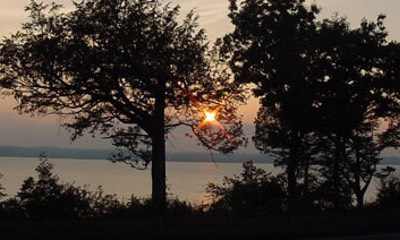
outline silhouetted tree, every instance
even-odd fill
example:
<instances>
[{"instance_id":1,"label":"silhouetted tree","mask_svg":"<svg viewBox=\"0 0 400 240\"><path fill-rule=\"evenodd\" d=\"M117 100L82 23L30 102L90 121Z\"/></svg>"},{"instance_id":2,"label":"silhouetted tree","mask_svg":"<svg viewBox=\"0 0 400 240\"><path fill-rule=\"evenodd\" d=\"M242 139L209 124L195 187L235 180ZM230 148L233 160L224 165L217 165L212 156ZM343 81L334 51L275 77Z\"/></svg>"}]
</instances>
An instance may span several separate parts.
<instances>
[{"instance_id":1,"label":"silhouetted tree","mask_svg":"<svg viewBox=\"0 0 400 240\"><path fill-rule=\"evenodd\" d=\"M381 207L388 208L399 208L400 206L400 179L399 177L392 174L394 170L393 168L390 168L385 170L389 170L386 175L382 176L381 174L380 179L380 183L378 187L378 191L377 195L376 204Z\"/></svg>"},{"instance_id":2,"label":"silhouetted tree","mask_svg":"<svg viewBox=\"0 0 400 240\"><path fill-rule=\"evenodd\" d=\"M1 199L7 195L3 192L5 190L1 183L0 184L0 199ZM4 175L0 173L0 180L3 176Z\"/></svg>"},{"instance_id":3,"label":"silhouetted tree","mask_svg":"<svg viewBox=\"0 0 400 240\"><path fill-rule=\"evenodd\" d=\"M57 174L53 174L53 165L48 160L45 154L40 154L40 162L36 168L37 178L31 176L24 180L22 185L14 199L8 200L5 207L8 212L14 214L14 217L37 219L77 219L99 217L103 217L115 213L119 210L125 207L119 202L115 195L105 194L101 187L98 187L96 191L90 191L85 188L75 186L68 183L62 184Z\"/></svg>"},{"instance_id":4,"label":"silhouetted tree","mask_svg":"<svg viewBox=\"0 0 400 240\"><path fill-rule=\"evenodd\" d=\"M333 206L338 207L351 204L352 192L356 195L358 205L362 206L364 194L376 170L376 164L380 161L379 154L386 147L398 146L399 142L398 128L399 104L398 80L399 74L398 61L398 44L394 42L388 44L386 39L387 35L383 22L385 16L379 16L376 22L362 21L360 28L351 29L346 19L338 17L317 22L315 18L320 10L315 6L306 7L304 0L288 1L249 0L240 2L240 6L235 1L231 1L229 16L236 29L225 37L222 51L230 62L237 82L244 83L254 83L254 95L261 97L261 106L256 119L256 132L254 139L256 147L264 153L271 153L278 157L276 164L285 166L288 179L289 209L294 210L300 193L307 199L310 182L314 177L310 175L311 165L316 165L316 175L320 171L327 182L321 184L321 190L330 196ZM299 192L298 181L303 177L302 193ZM386 122L390 126L382 129Z\"/></svg>"},{"instance_id":5,"label":"silhouetted tree","mask_svg":"<svg viewBox=\"0 0 400 240\"><path fill-rule=\"evenodd\" d=\"M197 30L197 18L191 11L180 24L177 19L180 7L163 6L158 0L139 1L135 0L84 0L74 4L75 9L67 13L60 12L60 6L56 4L44 5L33 0L26 9L30 15L30 21L24 24L21 31L5 39L1 47L0 62L1 66L0 81L7 94L14 96L18 101L17 110L22 113L68 116L64 125L72 131L72 140L86 133L93 134L98 133L112 139L115 146L120 150L111 156L113 160L126 162L135 167L144 168L151 161L152 175L152 197L155 208L158 212L162 212L166 204L165 140L171 129L180 125L189 126L207 149L225 152L230 152L244 141L235 137L241 134L241 123L235 114L238 100L243 100L243 96L237 91L237 85L231 81L225 68L212 62L213 54L208 54L206 38L203 30ZM208 125L203 128L196 127L202 119L204 109L220 111L217 118L225 128L216 128Z\"/></svg>"},{"instance_id":6,"label":"silhouetted tree","mask_svg":"<svg viewBox=\"0 0 400 240\"><path fill-rule=\"evenodd\" d=\"M46 155L41 155L40 163L35 170L38 176L36 181L32 176L25 179L19 191L16 196L19 206L26 216L26 217L36 219L59 218L69 218L78 217L79 207L88 211L89 207L88 204L82 196L78 196L77 198L71 198L67 197L67 188L59 183L59 179L58 176L52 173L53 165L47 161ZM86 203L87 206L82 206ZM76 207L76 212L74 211Z\"/></svg>"},{"instance_id":7,"label":"silhouetted tree","mask_svg":"<svg viewBox=\"0 0 400 240\"><path fill-rule=\"evenodd\" d=\"M364 195L376 170L376 165L380 160L379 155L384 148L398 146L399 142L399 98L398 85L399 69L398 44L394 42L388 44L386 39L387 35L383 22L385 16L379 16L376 22L363 21L359 28L351 29L346 19L338 17L317 22L315 18L320 10L315 6L306 7L304 0L288 1L249 0L240 2L240 6L235 1L231 1L230 10L230 17L236 29L224 38L222 52L231 62L231 67L235 75L235 80L241 83L254 83L254 95L260 97L261 106L256 121L255 145L262 152L277 155L276 164L285 166L288 179L289 209L293 211L301 194L308 199L311 179L315 179L311 172L318 178L327 180L313 194L320 192L336 207L352 205L352 193L356 195L358 205L362 206ZM303 183L299 186L299 179L303 177ZM383 127L387 122L389 127Z\"/></svg>"},{"instance_id":8,"label":"silhouetted tree","mask_svg":"<svg viewBox=\"0 0 400 240\"><path fill-rule=\"evenodd\" d=\"M362 208L365 193L376 171L376 166L380 160L380 153L385 148L399 146L399 137L394 134L399 131L398 126L399 106L398 89L392 87L393 82L400 80L389 76L394 72L398 72L400 67L389 64L397 60L389 56L395 55L396 50L389 46L386 39L387 35L383 22L385 16L379 16L376 22L368 22L364 20L359 28L350 29L349 24L345 18L336 18L325 20L320 24L314 46L316 50L313 67L315 87L319 91L315 99L319 120L316 128L325 138L324 148L326 162L321 164L327 167L326 177L332 187L333 203L335 207L351 204L351 198L342 195L349 192L346 188L350 188L356 196L358 206ZM347 204L341 201L347 199ZM388 123L388 128L384 126Z\"/></svg>"},{"instance_id":9,"label":"silhouetted tree","mask_svg":"<svg viewBox=\"0 0 400 240\"><path fill-rule=\"evenodd\" d=\"M273 213L278 213L284 211L286 207L286 192L284 180L281 176L271 176L271 174L262 169L257 167L251 161L243 163L243 170L240 176L236 176L231 177L225 176L222 185L218 185L213 183L207 183L206 192L211 202L208 207L210 212L229 213L240 215L267 215Z\"/></svg>"},{"instance_id":10,"label":"silhouetted tree","mask_svg":"<svg viewBox=\"0 0 400 240\"><path fill-rule=\"evenodd\" d=\"M306 7L303 0L286 1L250 0L240 2L240 6L233 0L230 5L230 18L235 27L232 33L225 36L224 41L223 53L231 60L231 67L235 75L236 81L240 83L253 83L255 87L254 92L255 96L260 97L261 107L258 113L256 121L256 134L254 138L256 147L263 153L272 153L279 157L277 164L285 166L288 184L289 209L293 211L296 207L299 192L297 183L299 164L308 165L306 161L312 153L307 140L315 123L313 97L310 93L313 89L309 81L309 66L308 49L315 33L315 17L319 10L316 6Z\"/></svg>"}]
</instances>

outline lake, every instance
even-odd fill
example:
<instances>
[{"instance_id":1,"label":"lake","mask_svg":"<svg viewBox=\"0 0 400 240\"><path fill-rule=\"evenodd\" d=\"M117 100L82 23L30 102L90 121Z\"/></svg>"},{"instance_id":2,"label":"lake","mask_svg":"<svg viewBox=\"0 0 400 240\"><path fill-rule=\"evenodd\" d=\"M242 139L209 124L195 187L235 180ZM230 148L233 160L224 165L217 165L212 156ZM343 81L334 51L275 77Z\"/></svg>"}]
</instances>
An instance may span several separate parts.
<instances>
[{"instance_id":1,"label":"lake","mask_svg":"<svg viewBox=\"0 0 400 240\"><path fill-rule=\"evenodd\" d=\"M58 175L63 183L73 183L80 186L87 185L89 189L95 190L100 184L106 193L115 194L122 200L128 200L132 194L138 197L148 197L151 193L151 174L150 169L146 170L136 170L125 164L121 163L114 163L104 160L87 160L65 159L50 159L49 161L54 164L54 173ZM210 162L167 162L167 180L169 187L169 192L176 196L181 200L185 200L195 203L200 203L206 200L204 191L206 184L210 182L217 183L222 183L223 177L238 174L242 171L242 164L238 163L224 163L220 162L216 163ZM8 196L15 196L22 183L28 176L37 176L34 170L40 161L36 158L26 158L0 157L0 171L3 175L0 182ZM272 164L269 163L265 164L254 164L274 174L283 171L279 168L275 168ZM366 196L366 200L373 200L376 190L377 180L371 182L371 185ZM394 166L399 172L400 166Z\"/></svg>"}]
</instances>

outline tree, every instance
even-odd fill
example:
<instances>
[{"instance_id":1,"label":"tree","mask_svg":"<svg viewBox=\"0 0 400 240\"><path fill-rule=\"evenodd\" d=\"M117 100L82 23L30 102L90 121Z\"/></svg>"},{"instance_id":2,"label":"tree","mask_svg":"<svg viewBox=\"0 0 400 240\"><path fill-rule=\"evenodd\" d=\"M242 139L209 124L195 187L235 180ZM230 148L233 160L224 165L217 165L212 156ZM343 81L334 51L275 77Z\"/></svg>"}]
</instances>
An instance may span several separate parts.
<instances>
[{"instance_id":1,"label":"tree","mask_svg":"<svg viewBox=\"0 0 400 240\"><path fill-rule=\"evenodd\" d=\"M341 194L347 192L345 188L351 189L356 196L358 206L363 207L364 195L376 171L376 166L380 160L380 154L384 148L398 146L398 138L393 134L399 131L398 126L399 104L397 90L391 86L395 79L390 76L392 72L398 72L398 68L390 64L397 59L392 57L396 51L391 46L396 43L387 43L387 34L383 21L385 17L381 14L375 22L362 21L360 28L350 29L349 24L345 18L326 19L320 24L315 44L314 72L316 87L319 91L315 99L318 108L319 124L316 130L326 137L324 153L327 158L325 164L328 170L325 175L331 180L334 207L342 207Z\"/></svg>"},{"instance_id":2,"label":"tree","mask_svg":"<svg viewBox=\"0 0 400 240\"><path fill-rule=\"evenodd\" d=\"M400 178L394 174L395 170L393 167L387 167L383 169L382 169L380 173L379 173L377 177L378 177L380 181L379 183L377 196L376 203L379 206L385 208L398 208L399 206L400 194Z\"/></svg>"},{"instance_id":3,"label":"tree","mask_svg":"<svg viewBox=\"0 0 400 240\"><path fill-rule=\"evenodd\" d=\"M11 198L4 202L4 215L9 217L16 218L45 219L82 219L103 217L109 215L114 214L120 210L124 209L124 204L120 203L116 197L116 195L104 194L102 188L98 187L96 191L90 191L83 187L77 187L69 183L60 183L59 177L53 173L54 165L49 162L45 154L40 154L40 162L35 169L37 177L29 177L25 179L15 198Z\"/></svg>"},{"instance_id":4,"label":"tree","mask_svg":"<svg viewBox=\"0 0 400 240\"><path fill-rule=\"evenodd\" d=\"M254 138L256 147L263 153L272 153L279 157L279 165L283 164L286 169L288 188L289 210L294 211L299 196L297 183L299 163L304 161L312 151L304 141L311 132L314 124L314 118L313 95L309 94L312 90L308 77L308 46L314 35L316 26L314 20L319 10L315 5L308 9L304 4L305 0L286 1L249 0L242 1L239 7L235 1L231 1L229 16L236 29L225 37L224 42L223 53L231 62L231 67L235 76L235 80L240 83L251 83L255 85L254 92L255 96L260 97L261 106L256 121L256 134Z\"/></svg>"},{"instance_id":5,"label":"tree","mask_svg":"<svg viewBox=\"0 0 400 240\"><path fill-rule=\"evenodd\" d=\"M34 219L75 218L82 217L89 214L84 212L89 210L89 202L84 200L85 194L81 194L76 191L72 192L76 194L72 194L71 188L65 185L59 184L59 177L52 172L54 166L50 163L48 161L45 154L41 154L39 164L35 169L38 175L37 181L32 176L25 179L16 197L19 207L23 212L26 217Z\"/></svg>"},{"instance_id":6,"label":"tree","mask_svg":"<svg viewBox=\"0 0 400 240\"><path fill-rule=\"evenodd\" d=\"M209 208L210 211L223 211L238 215L264 215L282 212L286 206L286 192L284 180L281 176L271 176L271 174L262 169L257 167L251 161L243 163L243 170L240 176L229 177L225 176L222 185L218 185L213 183L207 183L206 192L208 194L211 201Z\"/></svg>"},{"instance_id":7,"label":"tree","mask_svg":"<svg viewBox=\"0 0 400 240\"><path fill-rule=\"evenodd\" d=\"M380 160L379 155L384 148L398 146L399 116L398 68L398 44L394 42L388 44L386 39L387 35L383 24L384 16L379 16L376 22L363 21L359 28L351 29L346 19L339 18L327 19L317 23L318 6L313 5L307 7L304 0L284 1L262 0L241 1L240 6L235 1L231 1L230 10L230 17L235 27L233 32L225 36L222 52L229 61L237 82L254 84L254 95L260 98L261 107L256 118L256 133L253 139L257 148L262 152L277 156L275 163L285 167L288 185L289 210L294 211L298 202L299 197L308 198L312 172L320 179L326 180L316 192L324 192L336 208L352 204L352 192L356 195L358 205L362 205L364 194L376 170L376 165ZM303 186L297 182L303 177ZM381 127L389 123L387 128Z\"/></svg>"},{"instance_id":8,"label":"tree","mask_svg":"<svg viewBox=\"0 0 400 240\"><path fill-rule=\"evenodd\" d=\"M3 186L0 184L0 199L6 196L6 195L3 191L5 190ZM3 176L4 175L0 173L0 180Z\"/></svg>"},{"instance_id":9,"label":"tree","mask_svg":"<svg viewBox=\"0 0 400 240\"><path fill-rule=\"evenodd\" d=\"M144 168L151 162L152 186L152 196L154 207L159 214L165 210L166 199L165 138L174 127L181 125L189 126L207 149L230 152L243 142L243 138L236 138L241 132L241 124L235 113L237 102L243 97L227 75L226 70L217 63L211 63L212 54L208 54L205 34L203 30L197 30L197 18L191 11L180 25L178 21L179 7L164 6L157 0L138 1L134 0L84 0L75 4L75 10L67 13L60 12L61 6L56 4L47 5L33 1L26 9L30 14L30 21L24 24L21 31L5 39L1 46L0 59L0 82L6 94L14 96L18 101L17 110L22 113L41 114L54 114L66 116L64 125L71 130L72 140L86 133L93 135L97 133L112 139L117 149L125 149L129 151L117 151L111 159L130 163L133 167ZM218 110L218 119L224 127L216 128L211 124L207 124L201 128L196 127L201 121L203 110Z\"/></svg>"}]
</instances>

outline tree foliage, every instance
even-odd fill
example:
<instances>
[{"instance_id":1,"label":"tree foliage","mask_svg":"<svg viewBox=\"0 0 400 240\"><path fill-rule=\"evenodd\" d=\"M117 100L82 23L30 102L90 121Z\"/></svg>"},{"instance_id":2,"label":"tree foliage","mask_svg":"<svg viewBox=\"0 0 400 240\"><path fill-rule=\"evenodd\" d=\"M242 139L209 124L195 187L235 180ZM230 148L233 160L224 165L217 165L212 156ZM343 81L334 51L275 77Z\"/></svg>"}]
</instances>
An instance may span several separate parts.
<instances>
[{"instance_id":1,"label":"tree foliage","mask_svg":"<svg viewBox=\"0 0 400 240\"><path fill-rule=\"evenodd\" d=\"M222 53L229 61L237 82L254 84L254 95L260 97L261 106L255 121L256 129L254 139L255 145L261 152L275 155L277 159L276 164L284 167L287 177L290 209L294 210L301 198L311 201L318 200L306 199L320 191L332 201L332 206L339 207L352 204L352 195L355 194L359 205L362 205L364 194L376 170L376 165L380 160L379 154L387 147L397 147L399 143L399 99L398 84L399 76L398 53L399 44L395 42L388 42L383 20L385 16L379 16L375 22L362 21L360 27L351 29L346 19L338 17L316 21L320 10L316 5L307 6L304 0L286 1L258 0L248 0L239 2L231 1L229 17L235 26L234 31L224 37ZM314 179L319 179L321 188L310 189L316 185Z\"/></svg>"},{"instance_id":2,"label":"tree foliage","mask_svg":"<svg viewBox=\"0 0 400 240\"><path fill-rule=\"evenodd\" d=\"M36 168L37 178L31 177L26 178L14 199L7 200L5 204L9 211L9 215L13 214L18 217L33 219L77 219L104 216L113 212L122 207L121 203L117 199L115 195L104 194L100 186L96 191L92 192L83 187L77 187L69 183L63 184L57 175L53 173L53 165L47 159L46 155L42 154L40 157L40 163Z\"/></svg>"},{"instance_id":3,"label":"tree foliage","mask_svg":"<svg viewBox=\"0 0 400 240\"><path fill-rule=\"evenodd\" d=\"M376 171L376 166L381 160L380 155L383 149L390 147L395 147L398 143L398 138L393 135L397 131L399 107L398 94L390 82L399 80L390 77L390 73L399 69L388 64L395 59L387 58L387 52L391 45L396 43L387 43L387 33L383 23L385 16L380 15L375 22L362 21L360 27L351 30L349 24L345 18L336 18L325 20L319 24L318 31L319 35L316 39L315 64L314 73L317 92L315 100L318 107L319 125L316 129L324 137L325 145L323 151L326 157L326 176L330 176L334 203L337 206L341 205L339 196L340 192L346 192L345 188L351 189L351 194L355 194L358 206L362 207L365 193ZM391 127L384 126L388 123ZM348 204L352 202L350 197Z\"/></svg>"},{"instance_id":4,"label":"tree foliage","mask_svg":"<svg viewBox=\"0 0 400 240\"><path fill-rule=\"evenodd\" d=\"M63 183L54 171L54 165L47 158L45 154L41 154L39 163L35 169L37 176L31 176L26 178L23 182L16 196L12 196L0 202L0 219L58 220L97 219L107 219L142 218L151 216L153 211L151 198L139 198L132 195L128 201L122 201L114 194L105 193L100 185L94 190L89 190L87 185L80 186L70 183ZM195 215L199 210L189 203L174 198L168 197L166 213L169 216L182 216Z\"/></svg>"},{"instance_id":5,"label":"tree foliage","mask_svg":"<svg viewBox=\"0 0 400 240\"><path fill-rule=\"evenodd\" d=\"M378 206L388 208L399 208L400 198L400 177L391 176L390 177L381 179L380 184L378 188L376 203Z\"/></svg>"},{"instance_id":6,"label":"tree foliage","mask_svg":"<svg viewBox=\"0 0 400 240\"><path fill-rule=\"evenodd\" d=\"M0 199L6 196L7 195L3 192L5 189L1 184L0 182ZM4 175L0 173L0 180L3 176Z\"/></svg>"},{"instance_id":7,"label":"tree foliage","mask_svg":"<svg viewBox=\"0 0 400 240\"><path fill-rule=\"evenodd\" d=\"M152 161L153 196L161 205L165 205L165 138L173 128L182 125L189 126L206 149L221 151L227 154L245 141L239 137L242 133L240 120L235 113L238 102L244 100L237 84L233 83L223 65L212 61L214 54L209 52L204 30L198 30L197 17L192 11L182 21L178 21L179 6L163 5L157 0L138 1L134 0L85 0L74 3L74 10L64 13L60 5L54 4L47 5L33 0L26 9L30 17L19 32L5 39L1 45L0 56L0 84L6 89L5 94L14 96L18 101L17 111L23 113L66 116L64 126L71 130L72 140L86 133L94 135L99 134L107 138L111 138L118 151L111 156L112 160L126 162L137 168L144 168ZM209 125L200 129L196 127L203 119L203 110L218 108L220 109L218 119L224 127L222 131Z\"/></svg>"},{"instance_id":8,"label":"tree foliage","mask_svg":"<svg viewBox=\"0 0 400 240\"><path fill-rule=\"evenodd\" d=\"M315 32L315 15L320 11L314 6L307 8L302 0L297 1L266 1L251 0L241 2L239 7L236 1L231 1L230 11L230 18L235 27L234 31L224 38L224 52L229 59L237 82L255 84L254 94L261 98L261 106L256 121L256 134L254 138L256 147L265 153L273 153L280 156L280 162L285 165L288 178L288 185L290 208L294 208L297 195L296 181L298 164L305 159L311 150L307 148L307 143L303 143L312 128L315 114L312 97L309 93L312 88L308 76L309 72L307 55L311 40Z\"/></svg>"},{"instance_id":9,"label":"tree foliage","mask_svg":"<svg viewBox=\"0 0 400 240\"><path fill-rule=\"evenodd\" d=\"M209 183L206 188L206 191L211 201L208 211L219 213L227 213L237 215L267 215L284 211L286 207L286 192L284 180L281 176L273 176L262 169L257 167L251 161L243 163L243 170L240 176L229 177L225 176L222 185L218 185L214 183Z\"/></svg>"}]
</instances>

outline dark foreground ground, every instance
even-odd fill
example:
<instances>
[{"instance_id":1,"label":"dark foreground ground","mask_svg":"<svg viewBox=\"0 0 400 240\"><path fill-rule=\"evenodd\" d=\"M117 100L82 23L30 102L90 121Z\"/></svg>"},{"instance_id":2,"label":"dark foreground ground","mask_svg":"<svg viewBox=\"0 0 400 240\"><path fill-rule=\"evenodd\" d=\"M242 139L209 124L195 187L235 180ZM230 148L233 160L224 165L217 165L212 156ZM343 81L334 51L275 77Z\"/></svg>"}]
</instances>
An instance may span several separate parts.
<instances>
[{"instance_id":1,"label":"dark foreground ground","mask_svg":"<svg viewBox=\"0 0 400 240\"><path fill-rule=\"evenodd\" d=\"M199 239L203 240L224 239L232 240L237 239L291 239L358 240L400 240L400 211L384 210L375 210L366 212L331 213L297 216L266 216L261 218L243 217L218 217L206 216L166 218L162 220L149 218L123 219L89 220L66 221L62 220L44 220L38 221L0 220L0 239L66 239L70 240L91 239L101 240L110 239L116 240L133 239Z\"/></svg>"},{"instance_id":2,"label":"dark foreground ground","mask_svg":"<svg viewBox=\"0 0 400 240\"><path fill-rule=\"evenodd\" d=\"M380 234L363 235L355 236L341 237L337 237L323 238L319 240L399 240L400 238L400 233L382 233Z\"/></svg>"}]
</instances>

